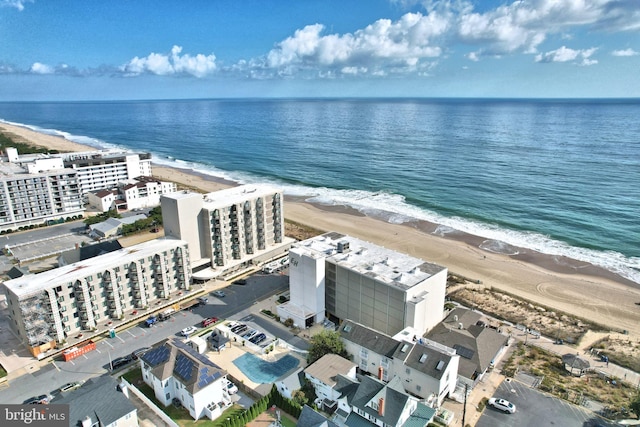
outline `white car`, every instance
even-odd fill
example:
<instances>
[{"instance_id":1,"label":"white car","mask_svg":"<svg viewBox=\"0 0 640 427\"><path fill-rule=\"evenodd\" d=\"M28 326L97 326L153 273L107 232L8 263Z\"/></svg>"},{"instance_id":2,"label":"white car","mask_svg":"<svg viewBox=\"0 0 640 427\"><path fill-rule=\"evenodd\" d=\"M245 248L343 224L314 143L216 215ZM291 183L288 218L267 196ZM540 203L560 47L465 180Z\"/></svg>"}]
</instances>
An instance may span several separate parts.
<instances>
[{"instance_id":1,"label":"white car","mask_svg":"<svg viewBox=\"0 0 640 427\"><path fill-rule=\"evenodd\" d=\"M228 393L231 395L237 393L238 391L238 390L237 386L230 381L227 380L226 388Z\"/></svg>"},{"instance_id":2,"label":"white car","mask_svg":"<svg viewBox=\"0 0 640 427\"><path fill-rule=\"evenodd\" d=\"M488 405L499 410L512 414L516 412L516 406L512 403L504 399L498 398L489 398Z\"/></svg>"},{"instance_id":3,"label":"white car","mask_svg":"<svg viewBox=\"0 0 640 427\"><path fill-rule=\"evenodd\" d=\"M183 337L188 337L192 334L196 332L197 330L198 329L193 326L190 326L185 328L180 331L180 335L185 336Z\"/></svg>"}]
</instances>

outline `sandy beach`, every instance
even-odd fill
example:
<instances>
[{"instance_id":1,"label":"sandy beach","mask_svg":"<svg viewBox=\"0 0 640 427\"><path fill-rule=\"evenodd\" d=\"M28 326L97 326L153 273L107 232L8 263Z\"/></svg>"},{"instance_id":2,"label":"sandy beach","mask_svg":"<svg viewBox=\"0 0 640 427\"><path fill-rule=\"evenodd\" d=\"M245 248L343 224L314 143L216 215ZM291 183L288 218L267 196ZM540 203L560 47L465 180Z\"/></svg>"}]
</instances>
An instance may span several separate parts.
<instances>
[{"instance_id":1,"label":"sandy beach","mask_svg":"<svg viewBox=\"0 0 640 427\"><path fill-rule=\"evenodd\" d=\"M445 266L452 272L474 280L479 280L483 285L507 292L552 309L561 311L605 325L617 331L628 330L634 342L640 337L640 297L640 285L625 279L603 269L575 260L556 258L520 248L518 255L510 256L479 249L482 238L458 233L444 237L431 234L437 225L424 222L401 224L392 224L362 215L346 207L334 207L326 208L287 197L285 208L285 218L319 229L338 231ZM233 184L190 171L154 165L153 173L158 179L169 180L207 192L215 191ZM0 128L36 145L64 151L86 151L94 148L74 143L59 137L40 134L27 129L0 123Z\"/></svg>"}]
</instances>

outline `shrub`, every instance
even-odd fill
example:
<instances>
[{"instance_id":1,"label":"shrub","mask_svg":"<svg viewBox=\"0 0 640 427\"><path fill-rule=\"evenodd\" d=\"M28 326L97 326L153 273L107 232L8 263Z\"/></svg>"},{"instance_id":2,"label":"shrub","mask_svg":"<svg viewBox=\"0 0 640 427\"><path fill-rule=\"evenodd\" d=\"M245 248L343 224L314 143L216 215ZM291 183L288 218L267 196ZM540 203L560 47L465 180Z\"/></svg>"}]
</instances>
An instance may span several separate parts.
<instances>
[{"instance_id":1,"label":"shrub","mask_svg":"<svg viewBox=\"0 0 640 427\"><path fill-rule=\"evenodd\" d=\"M291 328L294 324L294 320L292 318L288 318L284 321L284 325L287 327Z\"/></svg>"}]
</instances>

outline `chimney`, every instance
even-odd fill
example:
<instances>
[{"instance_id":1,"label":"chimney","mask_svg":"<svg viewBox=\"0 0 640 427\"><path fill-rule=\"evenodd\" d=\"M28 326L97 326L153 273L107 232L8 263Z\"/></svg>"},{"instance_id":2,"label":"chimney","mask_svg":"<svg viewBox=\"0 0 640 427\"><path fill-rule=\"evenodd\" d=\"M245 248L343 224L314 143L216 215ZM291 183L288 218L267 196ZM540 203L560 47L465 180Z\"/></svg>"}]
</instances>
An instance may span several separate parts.
<instances>
[{"instance_id":1,"label":"chimney","mask_svg":"<svg viewBox=\"0 0 640 427\"><path fill-rule=\"evenodd\" d=\"M379 366L378 371L378 379L382 381L383 379L383 374L384 370L382 366Z\"/></svg>"},{"instance_id":2,"label":"chimney","mask_svg":"<svg viewBox=\"0 0 640 427\"><path fill-rule=\"evenodd\" d=\"M86 416L86 418L82 420L82 427L91 427L93 423L91 418L88 416Z\"/></svg>"},{"instance_id":3,"label":"chimney","mask_svg":"<svg viewBox=\"0 0 640 427\"><path fill-rule=\"evenodd\" d=\"M379 399L378 408L378 415L383 416L384 416L384 398L380 397Z\"/></svg>"},{"instance_id":4,"label":"chimney","mask_svg":"<svg viewBox=\"0 0 640 427\"><path fill-rule=\"evenodd\" d=\"M125 396L125 397L129 398L128 388L126 383L123 380L118 386L118 390L122 392Z\"/></svg>"}]
</instances>

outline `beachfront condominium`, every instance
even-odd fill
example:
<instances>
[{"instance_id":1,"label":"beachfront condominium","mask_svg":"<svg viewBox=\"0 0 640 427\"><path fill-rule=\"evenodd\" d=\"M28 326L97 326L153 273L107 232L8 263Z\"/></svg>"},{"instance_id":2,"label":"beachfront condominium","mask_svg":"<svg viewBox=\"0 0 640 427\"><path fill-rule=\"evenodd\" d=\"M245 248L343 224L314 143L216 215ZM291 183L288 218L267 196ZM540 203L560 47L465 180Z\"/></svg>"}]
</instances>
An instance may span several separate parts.
<instances>
[{"instance_id":1,"label":"beachfront condominium","mask_svg":"<svg viewBox=\"0 0 640 427\"><path fill-rule=\"evenodd\" d=\"M243 185L205 194L183 191L161 196L161 204L165 234L188 242L190 250L194 277L203 279L224 276L232 272L244 270L260 263L284 254L294 240L284 237L283 197L282 190L266 185Z\"/></svg>"},{"instance_id":2,"label":"beachfront condominium","mask_svg":"<svg viewBox=\"0 0 640 427\"><path fill-rule=\"evenodd\" d=\"M94 331L100 323L105 324L111 321L120 320L126 315L149 308L152 304L167 300L191 289L191 274L187 244L183 241L172 239L158 239L36 274L30 274L5 282L6 293L11 327L35 355L66 342L68 338L84 331Z\"/></svg>"},{"instance_id":3,"label":"beachfront condominium","mask_svg":"<svg viewBox=\"0 0 640 427\"><path fill-rule=\"evenodd\" d=\"M0 162L0 231L15 230L22 227L34 227L52 221L58 221L82 215L84 211L83 198L88 192L117 186L120 182L143 176L151 176L151 154L143 154L108 151L99 151L79 153L20 155L14 147L6 147Z\"/></svg>"},{"instance_id":4,"label":"beachfront condominium","mask_svg":"<svg viewBox=\"0 0 640 427\"><path fill-rule=\"evenodd\" d=\"M424 334L443 319L447 268L349 236L334 232L330 232L295 244L289 250L290 302L278 306L278 314L282 320L290 318L301 328L323 321L326 317L336 323L349 319L389 335L393 335L407 327L412 327Z\"/></svg>"},{"instance_id":5,"label":"beachfront condominium","mask_svg":"<svg viewBox=\"0 0 640 427\"><path fill-rule=\"evenodd\" d=\"M5 148L9 155L6 162L0 162L0 231L16 230L25 227L32 227L45 224L49 221L56 221L82 215L84 210L77 174L75 170L67 168L59 161L48 164L41 169L28 168L18 160L17 151L13 148Z\"/></svg>"},{"instance_id":6,"label":"beachfront condominium","mask_svg":"<svg viewBox=\"0 0 640 427\"><path fill-rule=\"evenodd\" d=\"M142 176L151 177L151 155L147 153L134 153L118 151L94 151L90 152L68 153L59 155L62 159L65 167L78 171L78 180L82 194L102 189L115 187L121 182Z\"/></svg>"}]
</instances>

